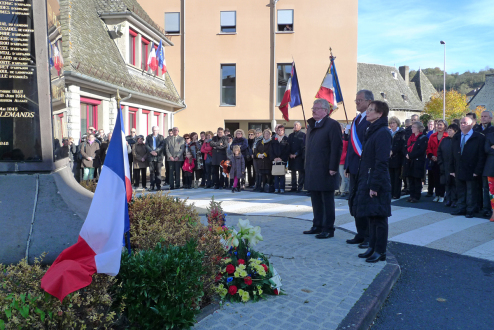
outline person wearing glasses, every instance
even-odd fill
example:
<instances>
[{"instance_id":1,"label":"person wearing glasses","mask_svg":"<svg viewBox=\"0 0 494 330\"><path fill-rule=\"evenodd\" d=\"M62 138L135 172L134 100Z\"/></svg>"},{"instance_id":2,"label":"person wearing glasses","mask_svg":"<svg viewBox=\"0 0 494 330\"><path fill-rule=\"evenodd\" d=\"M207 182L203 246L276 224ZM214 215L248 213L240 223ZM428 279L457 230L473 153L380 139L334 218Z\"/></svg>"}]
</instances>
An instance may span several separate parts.
<instances>
[{"instance_id":1,"label":"person wearing glasses","mask_svg":"<svg viewBox=\"0 0 494 330\"><path fill-rule=\"evenodd\" d=\"M357 93L355 102L356 104L358 115L352 122L349 133L349 141L345 164L345 176L350 178L350 193L355 189L358 171L363 145L365 132L371 123L365 119L366 115L366 111L370 104L374 99L373 93L368 90L362 90ZM346 241L349 244L359 244L358 247L367 249L369 247L368 243L369 239L368 225L369 221L368 217L355 217L355 221L357 232L354 238Z\"/></svg>"}]
</instances>

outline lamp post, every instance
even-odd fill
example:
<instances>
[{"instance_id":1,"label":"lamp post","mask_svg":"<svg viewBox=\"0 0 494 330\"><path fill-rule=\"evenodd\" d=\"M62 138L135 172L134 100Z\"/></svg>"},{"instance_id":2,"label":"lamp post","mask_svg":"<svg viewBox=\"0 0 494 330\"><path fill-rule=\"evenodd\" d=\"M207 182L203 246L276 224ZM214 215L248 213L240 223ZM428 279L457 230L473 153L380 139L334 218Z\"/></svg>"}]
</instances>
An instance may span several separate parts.
<instances>
[{"instance_id":1,"label":"lamp post","mask_svg":"<svg viewBox=\"0 0 494 330\"><path fill-rule=\"evenodd\" d=\"M444 62L443 81L443 120L445 120L446 99L446 42L444 41L440 41L440 44L444 45Z\"/></svg>"}]
</instances>

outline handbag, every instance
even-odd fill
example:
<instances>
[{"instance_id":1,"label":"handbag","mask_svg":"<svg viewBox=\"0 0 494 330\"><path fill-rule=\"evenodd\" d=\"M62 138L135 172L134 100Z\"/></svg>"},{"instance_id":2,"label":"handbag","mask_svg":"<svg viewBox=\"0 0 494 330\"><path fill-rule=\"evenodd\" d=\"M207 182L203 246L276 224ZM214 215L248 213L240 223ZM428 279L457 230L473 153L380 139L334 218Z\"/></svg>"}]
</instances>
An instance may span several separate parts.
<instances>
[{"instance_id":1,"label":"handbag","mask_svg":"<svg viewBox=\"0 0 494 330\"><path fill-rule=\"evenodd\" d=\"M271 174L275 176L284 176L286 173L286 166L282 163L284 162L273 162L273 164Z\"/></svg>"}]
</instances>

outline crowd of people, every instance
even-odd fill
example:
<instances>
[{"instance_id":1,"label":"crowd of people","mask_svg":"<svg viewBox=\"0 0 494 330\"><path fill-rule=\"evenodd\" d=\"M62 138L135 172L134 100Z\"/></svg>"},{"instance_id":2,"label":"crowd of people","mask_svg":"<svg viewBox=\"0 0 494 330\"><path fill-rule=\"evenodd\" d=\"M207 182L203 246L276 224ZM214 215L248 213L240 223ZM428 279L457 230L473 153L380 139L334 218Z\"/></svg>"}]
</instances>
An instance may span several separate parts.
<instances>
[{"instance_id":1,"label":"crowd of people","mask_svg":"<svg viewBox=\"0 0 494 330\"><path fill-rule=\"evenodd\" d=\"M391 201L407 194L407 202L417 203L421 200L423 184L428 183L427 197L433 197L432 201L453 208L452 215L465 215L468 219L478 213L494 222L494 130L491 111L483 111L478 124L475 112L449 123L442 119L429 121L425 127L417 115L413 115L402 124L397 117L389 116L389 107L385 102L375 101L371 91L363 90L357 93L355 102L358 113L350 125L342 125L328 116L333 106L323 99L315 99L305 134L300 123L295 121L293 132L286 137L284 125L277 125L274 130L249 129L247 136L241 128L233 132L220 127L215 131L190 132L181 136L178 126L169 130L166 138L155 125L148 136L137 135L134 128L126 139L134 189L160 190L165 184L171 189L231 189L232 193L239 192L250 186L254 191L285 194L287 171L291 171L291 191L298 192L306 191L310 195L314 214L313 227L303 234L316 234L316 238L329 238L334 236L335 207L334 196L339 195L349 200L350 213L355 217L356 236L346 242L368 250L358 256L369 262L385 261L388 231L388 218L391 214ZM62 145L56 152L61 158L68 157L77 180L92 180L97 176L104 161L111 135L90 127L77 146L72 138L64 139ZM163 180L161 168L164 164L166 173ZM149 169L149 188L146 178Z\"/></svg>"}]
</instances>

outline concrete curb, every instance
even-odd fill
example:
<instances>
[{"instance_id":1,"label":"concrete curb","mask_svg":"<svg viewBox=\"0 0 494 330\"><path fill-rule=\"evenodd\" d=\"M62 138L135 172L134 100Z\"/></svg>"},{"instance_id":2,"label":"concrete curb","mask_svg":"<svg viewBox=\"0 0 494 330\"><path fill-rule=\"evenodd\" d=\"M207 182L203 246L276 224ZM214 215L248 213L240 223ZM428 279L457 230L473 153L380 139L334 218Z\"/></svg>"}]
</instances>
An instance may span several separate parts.
<instances>
[{"instance_id":1,"label":"concrete curb","mask_svg":"<svg viewBox=\"0 0 494 330\"><path fill-rule=\"evenodd\" d=\"M217 310L221 308L221 305L216 301L213 302L202 309L201 309L200 313L196 316L196 324L198 323L208 316L212 314Z\"/></svg>"},{"instance_id":2,"label":"concrete curb","mask_svg":"<svg viewBox=\"0 0 494 330\"><path fill-rule=\"evenodd\" d=\"M384 267L361 297L353 307L337 328L337 330L366 330L371 326L375 318L389 294L392 288L398 279L401 273L400 267L394 255L388 251L386 264Z\"/></svg>"}]
</instances>

